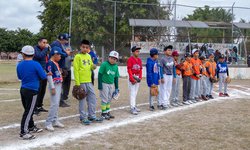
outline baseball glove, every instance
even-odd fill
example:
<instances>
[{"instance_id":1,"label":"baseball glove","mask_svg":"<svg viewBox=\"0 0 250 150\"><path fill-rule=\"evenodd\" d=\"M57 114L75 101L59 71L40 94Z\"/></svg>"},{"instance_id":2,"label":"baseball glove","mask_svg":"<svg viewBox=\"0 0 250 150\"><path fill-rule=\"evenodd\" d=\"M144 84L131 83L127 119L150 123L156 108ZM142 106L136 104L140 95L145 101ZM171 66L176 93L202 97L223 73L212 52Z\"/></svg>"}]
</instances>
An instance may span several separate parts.
<instances>
[{"instance_id":1,"label":"baseball glove","mask_svg":"<svg viewBox=\"0 0 250 150\"><path fill-rule=\"evenodd\" d=\"M87 94L83 88L79 86L75 85L73 88L72 93L73 97L77 99L77 100L81 100L85 98L87 95Z\"/></svg>"},{"instance_id":2,"label":"baseball glove","mask_svg":"<svg viewBox=\"0 0 250 150\"><path fill-rule=\"evenodd\" d=\"M141 79L137 76L133 75L133 78L137 81L135 82L140 83Z\"/></svg>"},{"instance_id":3,"label":"baseball glove","mask_svg":"<svg viewBox=\"0 0 250 150\"><path fill-rule=\"evenodd\" d=\"M115 90L112 94L112 99L117 100L118 100L118 99L120 95L119 89L115 89Z\"/></svg>"},{"instance_id":4,"label":"baseball glove","mask_svg":"<svg viewBox=\"0 0 250 150\"><path fill-rule=\"evenodd\" d=\"M228 75L225 81L226 83L230 83L231 81L231 79Z\"/></svg>"},{"instance_id":5,"label":"baseball glove","mask_svg":"<svg viewBox=\"0 0 250 150\"><path fill-rule=\"evenodd\" d=\"M158 96L158 92L159 94L158 90L158 86L154 85L152 85L150 89L150 92L151 96Z\"/></svg>"},{"instance_id":6,"label":"baseball glove","mask_svg":"<svg viewBox=\"0 0 250 150\"><path fill-rule=\"evenodd\" d=\"M211 83L217 83L218 81L218 79L216 78L211 78L209 79Z\"/></svg>"}]
</instances>

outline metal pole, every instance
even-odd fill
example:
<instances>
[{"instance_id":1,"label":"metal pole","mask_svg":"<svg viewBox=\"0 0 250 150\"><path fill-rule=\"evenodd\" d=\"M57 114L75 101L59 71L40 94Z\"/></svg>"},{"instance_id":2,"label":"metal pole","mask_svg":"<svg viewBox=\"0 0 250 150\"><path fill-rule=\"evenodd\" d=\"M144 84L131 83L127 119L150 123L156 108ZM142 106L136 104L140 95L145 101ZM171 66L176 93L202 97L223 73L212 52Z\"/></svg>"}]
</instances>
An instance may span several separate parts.
<instances>
[{"instance_id":1,"label":"metal pole","mask_svg":"<svg viewBox=\"0 0 250 150\"><path fill-rule=\"evenodd\" d=\"M105 53L104 46L101 47L102 55L102 64L105 60Z\"/></svg>"},{"instance_id":2,"label":"metal pole","mask_svg":"<svg viewBox=\"0 0 250 150\"><path fill-rule=\"evenodd\" d=\"M174 6L175 4L174 8L175 6L174 13L174 42L173 40L174 44L174 45L176 49L176 36L177 32L175 31L177 31L176 24L176 8L177 4L176 6L177 0L175 0Z\"/></svg>"},{"instance_id":3,"label":"metal pole","mask_svg":"<svg viewBox=\"0 0 250 150\"><path fill-rule=\"evenodd\" d=\"M113 41L114 45L113 48L115 51L116 47L116 1L114 1L114 43Z\"/></svg>"},{"instance_id":4,"label":"metal pole","mask_svg":"<svg viewBox=\"0 0 250 150\"><path fill-rule=\"evenodd\" d=\"M232 33L231 37L232 35L232 48L233 46L234 41L233 36L233 21L234 17L233 16L234 16L233 12L233 8L235 4L235 1L232 6L232 23L231 22L232 26L231 27Z\"/></svg>"},{"instance_id":5,"label":"metal pole","mask_svg":"<svg viewBox=\"0 0 250 150\"><path fill-rule=\"evenodd\" d=\"M73 4L73 0L71 0L70 3L70 16L69 29L69 35L71 35L72 21L72 16ZM69 37L69 46L70 44L71 40Z\"/></svg>"}]
</instances>

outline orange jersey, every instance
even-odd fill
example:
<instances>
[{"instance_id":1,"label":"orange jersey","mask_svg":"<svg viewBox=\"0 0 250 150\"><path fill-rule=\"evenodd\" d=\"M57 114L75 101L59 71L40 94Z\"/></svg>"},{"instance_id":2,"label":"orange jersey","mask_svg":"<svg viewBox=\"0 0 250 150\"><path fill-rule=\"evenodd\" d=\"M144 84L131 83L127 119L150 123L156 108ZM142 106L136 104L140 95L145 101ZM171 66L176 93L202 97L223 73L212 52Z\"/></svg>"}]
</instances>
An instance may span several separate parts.
<instances>
[{"instance_id":1,"label":"orange jersey","mask_svg":"<svg viewBox=\"0 0 250 150\"><path fill-rule=\"evenodd\" d=\"M201 65L202 71L202 75L204 75L208 77L208 75L205 64L203 64Z\"/></svg>"},{"instance_id":2,"label":"orange jersey","mask_svg":"<svg viewBox=\"0 0 250 150\"><path fill-rule=\"evenodd\" d=\"M202 63L200 59L198 57L197 59L191 58L191 60L190 61L193 67L194 74L199 75L201 72L200 71ZM196 80L199 80L199 78L198 78L194 75L193 75L190 77Z\"/></svg>"},{"instance_id":3,"label":"orange jersey","mask_svg":"<svg viewBox=\"0 0 250 150\"><path fill-rule=\"evenodd\" d=\"M208 75L208 76L212 75L212 77L215 77L216 73L216 62L207 61L205 64L205 67L208 68L208 72L209 70Z\"/></svg>"},{"instance_id":4,"label":"orange jersey","mask_svg":"<svg viewBox=\"0 0 250 150\"><path fill-rule=\"evenodd\" d=\"M193 73L192 65L191 62L189 62L185 61L182 66L181 69L183 72L183 76L191 76Z\"/></svg>"},{"instance_id":5,"label":"orange jersey","mask_svg":"<svg viewBox=\"0 0 250 150\"><path fill-rule=\"evenodd\" d=\"M181 75L181 65L177 63L179 62L177 61L175 61L176 73L177 75Z\"/></svg>"}]
</instances>

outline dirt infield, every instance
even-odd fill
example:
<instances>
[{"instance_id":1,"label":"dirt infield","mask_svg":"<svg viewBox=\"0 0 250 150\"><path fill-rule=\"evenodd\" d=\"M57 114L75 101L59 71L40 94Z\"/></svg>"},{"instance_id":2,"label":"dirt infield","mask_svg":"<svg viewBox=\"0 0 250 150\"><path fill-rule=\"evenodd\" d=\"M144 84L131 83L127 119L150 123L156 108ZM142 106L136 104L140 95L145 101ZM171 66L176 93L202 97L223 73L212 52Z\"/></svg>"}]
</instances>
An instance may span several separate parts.
<instances>
[{"instance_id":1,"label":"dirt infield","mask_svg":"<svg viewBox=\"0 0 250 150\"><path fill-rule=\"evenodd\" d=\"M229 89L230 98L219 98L215 95L217 99L185 106L174 108L164 111L157 110L153 112L148 111L148 89L144 80L142 81L137 99L142 111L138 116L134 116L129 113L128 92L127 83L126 79L120 79L120 83L121 95L119 100L112 103L113 113L116 117L116 119L98 124L93 124L90 126L85 126L80 123L78 116L78 101L74 99L70 98L71 107L67 108L60 108L59 116L66 127L63 129L58 129L54 132L45 131L36 135L37 139L30 141L23 141L18 136L20 125L20 120L23 109L21 105L19 93L19 83L0 84L0 115L1 119L0 126L0 149L28 149L32 148L39 149L129 149L248 149L250 146L250 108L250 80L235 80L230 84ZM33 116L39 127L44 127L44 120L47 116L47 113L42 113L41 116ZM45 96L45 108L49 108L49 95ZM100 100L97 93L98 101L98 111L100 108ZM215 91L216 94L218 89L216 84Z\"/></svg>"}]
</instances>

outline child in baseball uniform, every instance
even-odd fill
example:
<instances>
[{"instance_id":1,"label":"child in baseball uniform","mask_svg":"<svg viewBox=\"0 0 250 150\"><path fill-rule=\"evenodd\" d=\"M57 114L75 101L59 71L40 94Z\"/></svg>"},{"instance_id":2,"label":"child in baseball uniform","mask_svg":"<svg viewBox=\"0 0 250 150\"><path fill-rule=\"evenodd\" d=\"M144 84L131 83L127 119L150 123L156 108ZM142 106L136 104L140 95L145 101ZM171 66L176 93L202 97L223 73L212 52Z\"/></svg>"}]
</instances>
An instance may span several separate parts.
<instances>
[{"instance_id":1,"label":"child in baseball uniform","mask_svg":"<svg viewBox=\"0 0 250 150\"><path fill-rule=\"evenodd\" d=\"M227 86L226 79L229 75L228 67L226 62L225 61L225 57L222 53L219 57L219 60L217 64L217 78L219 78L219 96L221 97L225 97L225 96L229 97L228 93L227 92ZM222 92L223 88L224 85L224 92Z\"/></svg>"},{"instance_id":2,"label":"child in baseball uniform","mask_svg":"<svg viewBox=\"0 0 250 150\"><path fill-rule=\"evenodd\" d=\"M30 133L33 132L33 133L38 132L42 132L43 130L39 128L36 127L33 120L33 115L34 109L36 105L36 100L38 92L39 86L39 82L40 80L44 80L46 79L46 75L43 69L40 64L34 61L33 60L34 54L35 52L33 47L28 45L23 47L21 51L23 56L23 61L20 62L17 66L16 70L18 79L21 80L21 86L20 91L22 104L24 109L24 112L22 116L20 137L25 140L33 139L36 137Z\"/></svg>"},{"instance_id":3,"label":"child in baseball uniform","mask_svg":"<svg viewBox=\"0 0 250 150\"><path fill-rule=\"evenodd\" d=\"M131 113L135 115L137 115L140 110L140 109L136 107L136 99L139 88L140 82L142 78L142 62L140 58L139 57L140 49L142 48L135 46L134 46L131 48L132 56L128 59L127 64L127 69L129 80L128 82L130 103Z\"/></svg>"},{"instance_id":4,"label":"child in baseball uniform","mask_svg":"<svg viewBox=\"0 0 250 150\"><path fill-rule=\"evenodd\" d=\"M202 100L206 101L207 100L208 100L206 96L207 94L208 89L207 82L207 78L208 76L205 64L206 64L206 58L203 56L202 56L198 59L200 59L202 63L201 68L201 73L202 75L200 79L201 89L201 96Z\"/></svg>"},{"instance_id":5,"label":"child in baseball uniform","mask_svg":"<svg viewBox=\"0 0 250 150\"><path fill-rule=\"evenodd\" d=\"M191 54L189 53L187 53L183 56L185 57L185 61L181 65L182 76L183 82L183 104L186 105L192 104L193 103L188 100L190 100L190 96L191 82L191 76L193 73L193 69L192 65L190 61L191 59Z\"/></svg>"},{"instance_id":6,"label":"child in baseball uniform","mask_svg":"<svg viewBox=\"0 0 250 150\"><path fill-rule=\"evenodd\" d=\"M146 73L147 83L150 90L151 86L157 86L159 85L160 75L160 67L158 63L158 50L154 48L153 47L150 51L150 56L151 57L147 58L146 69L147 75ZM153 111L155 110L153 102L153 98L154 98L151 94L151 92L149 92L149 108L152 112ZM158 106L159 104L159 97L157 96Z\"/></svg>"},{"instance_id":7,"label":"child in baseball uniform","mask_svg":"<svg viewBox=\"0 0 250 150\"><path fill-rule=\"evenodd\" d=\"M50 98L50 107L48 116L45 123L45 128L49 131L54 131L54 127L64 128L63 127L65 126L63 124L59 122L58 117L59 104L61 95L62 83L63 79L62 76L58 62L60 61L62 52L61 48L56 46L54 47L53 47L50 53L51 58L50 59L46 65L46 72L53 74L48 76L47 75L48 84L49 82Z\"/></svg>"},{"instance_id":8,"label":"child in baseball uniform","mask_svg":"<svg viewBox=\"0 0 250 150\"><path fill-rule=\"evenodd\" d=\"M160 103L158 107L160 109L167 110L165 109L170 108L170 101L169 101L172 88L172 83L174 82L175 84L176 80L176 70L174 60L172 56L172 51L173 47L174 46L170 45L164 48L164 52L165 56L161 58L160 62L161 70L161 80L159 96L159 101Z\"/></svg>"},{"instance_id":9,"label":"child in baseball uniform","mask_svg":"<svg viewBox=\"0 0 250 150\"><path fill-rule=\"evenodd\" d=\"M101 108L102 112L101 116L105 119L107 119L107 120L115 118L114 116L110 114L110 109L111 101L113 98L113 96L118 94L119 92L118 80L119 76L118 66L116 63L119 58L119 53L115 51L111 51L109 55L108 61L103 62L100 67L98 75L98 88L100 92L101 104Z\"/></svg>"},{"instance_id":10,"label":"child in baseball uniform","mask_svg":"<svg viewBox=\"0 0 250 150\"><path fill-rule=\"evenodd\" d=\"M80 53L75 55L73 62L74 71L75 85L80 87L84 89L87 94L87 95L84 99L80 100L79 101L79 106L80 120L83 124L88 125L92 123L93 122L101 122L104 120L101 118L97 118L96 115L96 102L97 102L95 93L93 85L91 79L91 73L96 67L93 63L91 57L87 52L89 51L90 47L90 42L87 40L82 40L80 45L80 49L81 49ZM86 111L85 105L89 106L88 107Z\"/></svg>"},{"instance_id":11,"label":"child in baseball uniform","mask_svg":"<svg viewBox=\"0 0 250 150\"><path fill-rule=\"evenodd\" d=\"M207 97L209 99L213 99L214 97L212 96L213 84L210 80L210 78L216 78L216 62L214 60L214 54L212 53L208 55L209 59L206 63L207 64L205 64L208 76L207 81L208 89L206 98Z\"/></svg>"},{"instance_id":12,"label":"child in baseball uniform","mask_svg":"<svg viewBox=\"0 0 250 150\"><path fill-rule=\"evenodd\" d=\"M172 56L174 58L174 62L176 69L176 82L172 84L171 99L170 97L171 101L171 105L174 107L182 106L182 103L180 103L179 98L179 94L180 88L179 90L181 79L181 66L179 62L178 61L179 55L178 51L173 51Z\"/></svg>"},{"instance_id":13,"label":"child in baseball uniform","mask_svg":"<svg viewBox=\"0 0 250 150\"><path fill-rule=\"evenodd\" d=\"M193 74L191 76L191 81L190 98L191 102L195 103L199 101L200 101L201 94L200 93L200 77L202 76L200 71L202 63L201 62L199 58L199 50L197 49L193 49L192 53L193 55L193 59L192 57L190 61L193 67Z\"/></svg>"}]
</instances>

